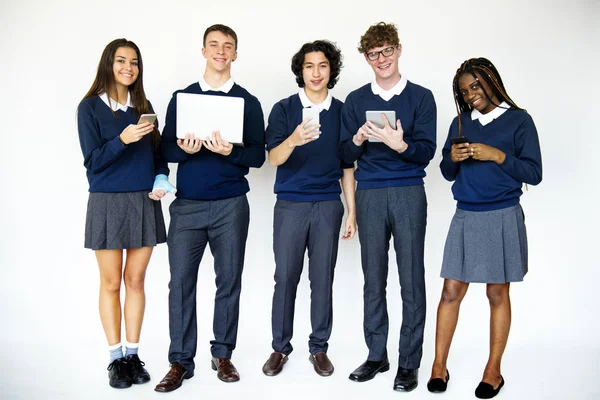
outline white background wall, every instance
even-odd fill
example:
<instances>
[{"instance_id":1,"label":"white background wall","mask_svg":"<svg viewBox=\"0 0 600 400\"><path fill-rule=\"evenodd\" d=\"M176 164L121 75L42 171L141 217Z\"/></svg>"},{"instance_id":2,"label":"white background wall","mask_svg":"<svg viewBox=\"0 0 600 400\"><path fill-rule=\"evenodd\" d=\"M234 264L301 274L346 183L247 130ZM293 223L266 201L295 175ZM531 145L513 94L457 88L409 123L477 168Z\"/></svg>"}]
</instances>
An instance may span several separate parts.
<instances>
[{"instance_id":1,"label":"white background wall","mask_svg":"<svg viewBox=\"0 0 600 400\"><path fill-rule=\"evenodd\" d=\"M350 91L373 79L371 69L356 50L360 35L372 24L381 20L397 23L403 47L400 68L407 78L433 90L438 106L438 143L442 143L455 112L450 84L457 67L467 58L485 56L497 65L511 97L534 116L541 140L545 180L523 195L530 246L530 271L524 283L512 285L513 325L504 363L504 399L599 398L597 379L600 367L598 278L598 165L598 71L600 3L596 0L548 1L392 1L366 2L326 1L277 2L263 0L82 2L74 1L0 1L0 180L2 184L0 246L0 350L0 386L6 398L159 398L151 389L168 369L168 268L166 244L156 249L146 278L147 306L140 351L153 378L150 384L118 392L106 383L106 344L97 311L98 273L93 252L82 247L88 186L77 136L75 109L91 84L103 47L114 38L125 37L138 43L144 58L146 92L162 121L172 92L197 80L203 72L202 35L206 27L216 22L232 26L239 35L239 57L232 67L235 80L260 99L266 118L275 102L298 90L289 66L291 57L304 42L325 38L336 41L345 55L345 67L333 95L343 100ZM273 379L263 376L260 368L270 353L270 308L273 285L272 224L274 169L267 164L249 174L251 218L243 285L238 346L233 357L243 379L236 385L221 384L208 367L214 285L211 254L207 250L198 282L199 340L196 375L170 398L259 396L265 398L403 396L392 391L401 308L396 270L390 268L388 297L391 323L388 349L393 370L361 385L348 381L347 375L367 357L362 334L362 278L358 238L340 245L334 292L334 329L329 352L337 372L327 380L316 375L308 362L309 300L307 275L301 280L296 309L295 351L283 374ZM439 273L444 241L455 204L438 168L440 157L439 147L426 178L429 212L426 248L428 311L420 385L410 398L429 398L425 385L433 358L436 308L442 284ZM483 285L472 285L463 307L449 362L452 377L446 399L472 398L487 358L489 310ZM169 196L162 204L168 220Z\"/></svg>"}]
</instances>

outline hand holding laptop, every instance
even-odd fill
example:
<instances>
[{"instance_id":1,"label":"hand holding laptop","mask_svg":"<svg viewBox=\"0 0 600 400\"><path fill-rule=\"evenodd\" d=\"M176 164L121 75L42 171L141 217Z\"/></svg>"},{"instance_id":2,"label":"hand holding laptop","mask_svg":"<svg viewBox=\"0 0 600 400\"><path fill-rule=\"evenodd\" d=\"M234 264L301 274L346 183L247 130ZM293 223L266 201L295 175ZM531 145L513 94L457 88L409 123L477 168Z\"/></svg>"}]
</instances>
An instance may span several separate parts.
<instances>
[{"instance_id":1,"label":"hand holding laptop","mask_svg":"<svg viewBox=\"0 0 600 400\"><path fill-rule=\"evenodd\" d=\"M204 141L204 146L209 150L215 153L227 156L232 152L233 145L222 138L220 133L217 129L217 131L212 132L211 137L206 137Z\"/></svg>"},{"instance_id":2,"label":"hand holding laptop","mask_svg":"<svg viewBox=\"0 0 600 400\"><path fill-rule=\"evenodd\" d=\"M194 154L200 151L203 146L212 152L226 156L232 152L233 145L230 143L222 139L219 131L213 131L210 137L206 136L205 139L201 139L190 133L186 133L185 138L177 140L178 146L188 154Z\"/></svg>"},{"instance_id":3,"label":"hand holding laptop","mask_svg":"<svg viewBox=\"0 0 600 400\"><path fill-rule=\"evenodd\" d=\"M203 141L190 133L186 133L185 138L176 140L178 145L184 152L190 154L194 154L200 151L201 147L202 147Z\"/></svg>"}]
</instances>

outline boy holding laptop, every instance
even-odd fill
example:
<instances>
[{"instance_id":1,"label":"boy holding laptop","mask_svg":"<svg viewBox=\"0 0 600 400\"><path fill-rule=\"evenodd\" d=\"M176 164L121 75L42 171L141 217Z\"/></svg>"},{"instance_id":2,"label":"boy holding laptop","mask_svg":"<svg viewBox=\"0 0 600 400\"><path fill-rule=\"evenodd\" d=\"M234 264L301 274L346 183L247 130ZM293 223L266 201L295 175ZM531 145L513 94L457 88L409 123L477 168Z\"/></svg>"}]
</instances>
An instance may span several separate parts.
<instances>
[{"instance_id":1,"label":"boy holding laptop","mask_svg":"<svg viewBox=\"0 0 600 400\"><path fill-rule=\"evenodd\" d=\"M194 374L197 339L196 304L196 287L199 264L208 243L213 254L217 289L215 299L213 329L215 338L211 341L212 367L221 381L228 382L238 381L240 376L230 360L236 345L242 272L249 221L249 207L246 195L250 188L245 177L250 167L259 168L265 162L263 109L257 99L231 79L231 64L237 57L237 35L230 27L218 24L207 28L204 34L202 52L207 61L203 77L183 90L175 92L168 106L165 126L162 137L164 157L169 162L178 163L177 182L177 198L170 206L171 219L168 235L169 258L171 277L169 284L170 370L154 390L161 392L169 392L180 387L183 380L191 378ZM197 132L182 139L177 139L177 92L221 96L242 97L244 101L243 148L221 139L219 132Z\"/></svg>"},{"instance_id":2,"label":"boy holding laptop","mask_svg":"<svg viewBox=\"0 0 600 400\"><path fill-rule=\"evenodd\" d=\"M429 90L410 82L399 73L398 62L402 48L395 25L381 22L370 27L361 38L359 50L376 75L374 81L349 94L343 107L340 149L343 162L358 161L355 176L358 183L356 195L358 228L364 279L364 335L369 352L367 360L350 375L350 379L359 382L370 380L379 372L387 371L390 367L387 354L388 320L386 297L386 283L388 272L388 252L390 238L393 234L403 305L402 324L400 334L398 371L394 383L394 390L409 391L416 388L421 357L426 306L424 272L424 246L427 204L423 184L424 170L434 155L436 144L436 108L433 96ZM396 121L382 117L384 124L382 129L367 119L367 111L395 111Z\"/></svg>"}]
</instances>

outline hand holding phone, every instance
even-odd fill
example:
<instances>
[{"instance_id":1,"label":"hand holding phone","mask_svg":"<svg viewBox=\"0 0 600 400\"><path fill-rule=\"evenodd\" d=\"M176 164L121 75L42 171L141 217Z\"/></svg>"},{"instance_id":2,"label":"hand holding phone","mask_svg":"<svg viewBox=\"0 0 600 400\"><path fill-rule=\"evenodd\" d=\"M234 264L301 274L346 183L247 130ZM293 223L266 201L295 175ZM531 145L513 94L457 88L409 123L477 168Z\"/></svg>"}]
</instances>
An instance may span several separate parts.
<instances>
[{"instance_id":1,"label":"hand holding phone","mask_svg":"<svg viewBox=\"0 0 600 400\"><path fill-rule=\"evenodd\" d=\"M311 120L307 123L305 127L309 128L315 125L319 125L320 123L320 109L313 107L306 107L308 108L303 108L302 113L302 119L303 121L307 119L307 118L311 118ZM319 138L320 135L315 135L317 136L313 136L314 140L315 139Z\"/></svg>"},{"instance_id":2,"label":"hand holding phone","mask_svg":"<svg viewBox=\"0 0 600 400\"><path fill-rule=\"evenodd\" d=\"M157 118L157 114L142 114L139 119L138 124L138 125L144 122L149 122L150 124L154 124Z\"/></svg>"},{"instance_id":3,"label":"hand holding phone","mask_svg":"<svg viewBox=\"0 0 600 400\"><path fill-rule=\"evenodd\" d=\"M451 160L456 163L461 162L469 158L472 154L470 150L468 144L472 142L465 136L458 136L450 138L452 145L450 153ZM464 144L464 146L460 146L458 145Z\"/></svg>"},{"instance_id":4,"label":"hand holding phone","mask_svg":"<svg viewBox=\"0 0 600 400\"><path fill-rule=\"evenodd\" d=\"M451 142L454 146L455 145L466 143L471 143L471 141L465 136L457 136L455 137L451 137Z\"/></svg>"}]
</instances>

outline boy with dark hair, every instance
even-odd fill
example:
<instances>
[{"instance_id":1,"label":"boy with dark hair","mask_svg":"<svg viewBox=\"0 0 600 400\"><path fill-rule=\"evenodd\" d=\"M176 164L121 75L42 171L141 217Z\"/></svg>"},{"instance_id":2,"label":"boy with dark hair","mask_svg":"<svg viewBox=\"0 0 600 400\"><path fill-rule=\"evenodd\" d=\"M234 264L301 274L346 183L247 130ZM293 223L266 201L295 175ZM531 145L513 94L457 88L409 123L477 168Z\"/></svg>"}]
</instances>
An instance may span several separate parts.
<instances>
[{"instance_id":1,"label":"boy with dark hair","mask_svg":"<svg viewBox=\"0 0 600 400\"><path fill-rule=\"evenodd\" d=\"M348 210L343 239L351 239L356 232L354 195L355 187L353 163L342 163L339 156L340 122L342 102L332 97L328 90L336 85L342 65L341 51L330 41L319 40L305 45L292 57L292 68L301 91L275 104L270 115L266 135L269 162L277 168L275 191L277 198L274 213L274 225L275 285L272 308L273 352L263 367L263 372L270 377L279 374L293 349L291 342L293 331L294 307L297 287L303 268L305 252L308 248L311 295L311 316L312 332L309 338L310 361L316 373L322 376L332 375L334 368L327 355L328 343L332 328L332 290L334 270L336 262L340 229L344 210L340 197L340 178ZM302 116L305 108L316 108L320 124Z\"/></svg>"},{"instance_id":2,"label":"boy with dark hair","mask_svg":"<svg viewBox=\"0 0 600 400\"><path fill-rule=\"evenodd\" d=\"M343 107L340 149L342 160L347 163L358 161L356 179L358 183L356 195L359 235L364 280L364 333L369 352L367 360L348 377L352 380L362 382L372 379L377 372L388 371L389 365L386 347L388 334L388 319L386 297L389 240L393 235L401 290L403 313L400 335L398 371L394 383L394 390L410 391L417 387L422 348L426 306L424 272L424 246L427 206L423 182L426 167L434 155L436 144L436 107L432 92L409 81L399 72L398 62L402 49L395 25L381 22L370 27L362 37L358 48L374 71L374 81L350 93ZM394 110L398 121L388 121L383 114L384 127L380 128L366 119L366 111L388 111Z\"/></svg>"},{"instance_id":3,"label":"boy with dark hair","mask_svg":"<svg viewBox=\"0 0 600 400\"><path fill-rule=\"evenodd\" d=\"M217 371L217 377L224 382L236 382L240 376L230 360L236 344L242 271L249 221L249 207L246 195L250 188L245 177L251 167L258 168L265 162L263 113L259 101L231 79L231 64L237 57L237 36L231 28L223 25L213 25L205 31L202 52L207 61L203 78L182 90L175 92L168 106L163 138L164 157L167 161L178 163L177 180L177 198L170 206L171 221L168 234L169 258L171 277L169 284L170 370L154 390L161 392L169 392L180 387L183 380L191 378L194 374L197 339L196 304L196 290L198 270L205 248L209 243L214 259L217 291L215 296L213 329L215 338L211 343L212 368ZM234 146L221 138L219 132L202 132L199 138L188 134L185 139L176 139L177 93L191 93L218 96L242 97L244 101L243 147Z\"/></svg>"}]
</instances>

